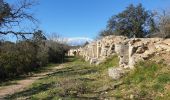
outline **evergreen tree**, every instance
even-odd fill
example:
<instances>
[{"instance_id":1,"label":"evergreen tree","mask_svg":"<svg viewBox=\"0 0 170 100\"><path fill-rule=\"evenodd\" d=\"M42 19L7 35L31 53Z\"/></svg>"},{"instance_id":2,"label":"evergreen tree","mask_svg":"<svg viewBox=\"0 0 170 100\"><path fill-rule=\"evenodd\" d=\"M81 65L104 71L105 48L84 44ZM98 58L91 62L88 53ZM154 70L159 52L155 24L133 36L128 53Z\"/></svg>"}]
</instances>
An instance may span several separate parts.
<instances>
[{"instance_id":1,"label":"evergreen tree","mask_svg":"<svg viewBox=\"0 0 170 100\"><path fill-rule=\"evenodd\" d=\"M122 12L117 15L113 16L112 17L108 22L107 28L109 28L107 29L115 32L119 34L116 35L121 35L126 36L130 38L132 37L136 37L140 38L145 36L145 35L150 33L156 29L154 29L155 23L154 24L153 14L151 12L147 11L143 8L142 4L140 4L136 6L135 6L132 4L130 5Z\"/></svg>"}]
</instances>

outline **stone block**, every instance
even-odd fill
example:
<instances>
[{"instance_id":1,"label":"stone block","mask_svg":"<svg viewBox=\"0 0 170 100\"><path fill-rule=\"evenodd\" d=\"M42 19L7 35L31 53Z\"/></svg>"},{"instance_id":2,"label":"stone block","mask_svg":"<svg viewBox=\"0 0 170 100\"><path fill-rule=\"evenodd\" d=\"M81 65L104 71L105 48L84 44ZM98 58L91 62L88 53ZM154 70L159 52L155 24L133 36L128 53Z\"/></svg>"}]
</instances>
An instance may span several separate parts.
<instances>
[{"instance_id":1,"label":"stone block","mask_svg":"<svg viewBox=\"0 0 170 100\"><path fill-rule=\"evenodd\" d=\"M121 78L125 73L124 69L119 67L117 68L109 68L108 71L109 76L114 80L117 80Z\"/></svg>"}]
</instances>

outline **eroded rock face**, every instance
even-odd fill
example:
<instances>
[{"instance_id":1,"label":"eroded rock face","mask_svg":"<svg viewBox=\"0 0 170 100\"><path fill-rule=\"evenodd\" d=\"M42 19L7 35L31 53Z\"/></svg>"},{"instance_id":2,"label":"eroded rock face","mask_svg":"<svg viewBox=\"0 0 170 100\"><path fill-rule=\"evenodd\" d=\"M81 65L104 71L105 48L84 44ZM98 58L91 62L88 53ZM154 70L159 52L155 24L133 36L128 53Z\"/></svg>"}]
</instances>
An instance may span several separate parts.
<instances>
[{"instance_id":1,"label":"eroded rock face","mask_svg":"<svg viewBox=\"0 0 170 100\"><path fill-rule=\"evenodd\" d=\"M70 50L69 53L75 51L78 53L75 53L84 57L86 61L90 61L91 64L98 64L104 60L109 56L117 54L120 60L119 63L119 67L124 68L128 68L133 69L136 63L141 60L147 60L157 53L164 51L165 52L170 52L170 39L166 39L164 40L160 38L142 38L128 39L127 37L119 36L108 36L93 42L89 44L82 48L80 48L76 50ZM71 55L73 55L72 53Z\"/></svg>"}]
</instances>

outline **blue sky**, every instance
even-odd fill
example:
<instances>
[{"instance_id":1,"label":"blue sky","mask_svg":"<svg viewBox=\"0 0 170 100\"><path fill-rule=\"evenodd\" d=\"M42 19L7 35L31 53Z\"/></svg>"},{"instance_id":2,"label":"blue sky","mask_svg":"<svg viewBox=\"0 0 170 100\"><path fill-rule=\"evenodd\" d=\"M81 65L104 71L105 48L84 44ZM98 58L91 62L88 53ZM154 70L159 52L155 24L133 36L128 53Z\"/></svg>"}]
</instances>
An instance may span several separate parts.
<instances>
[{"instance_id":1,"label":"blue sky","mask_svg":"<svg viewBox=\"0 0 170 100\"><path fill-rule=\"evenodd\" d=\"M130 3L135 4L142 3L144 7L148 10L152 10L167 9L170 4L170 0L39 0L39 5L35 6L33 10L34 13L36 18L40 21L39 27L44 31L49 34L50 33L57 33L63 37L69 37L67 38L74 37L82 37L95 38L102 29L105 29L108 20L111 16L116 14L120 12L126 8ZM15 0L6 0L9 2L13 2Z\"/></svg>"}]
</instances>

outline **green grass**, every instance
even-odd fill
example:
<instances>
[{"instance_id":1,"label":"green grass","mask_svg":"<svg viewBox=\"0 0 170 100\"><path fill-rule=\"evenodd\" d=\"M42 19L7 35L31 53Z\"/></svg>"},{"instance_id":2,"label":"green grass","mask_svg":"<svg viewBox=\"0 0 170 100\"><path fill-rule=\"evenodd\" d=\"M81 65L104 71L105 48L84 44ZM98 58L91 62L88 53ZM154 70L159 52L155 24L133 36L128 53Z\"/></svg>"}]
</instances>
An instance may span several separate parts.
<instances>
[{"instance_id":1,"label":"green grass","mask_svg":"<svg viewBox=\"0 0 170 100\"><path fill-rule=\"evenodd\" d=\"M114 82L113 80L107 76L108 67L117 66L118 64L117 60L117 56L113 56L101 64L97 66L95 65L90 65L89 62L85 62L82 58L76 57L72 58L68 58L67 63L65 63L65 67L59 70L56 70L54 74L50 74L44 78L37 81L34 84L24 91L15 94L6 98L7 99L15 99L24 98L35 100L58 100L59 98L72 100L79 99L77 100L92 99L97 99L101 98L108 97L112 98L112 95L108 96L106 92L112 91Z\"/></svg>"},{"instance_id":2,"label":"green grass","mask_svg":"<svg viewBox=\"0 0 170 100\"><path fill-rule=\"evenodd\" d=\"M119 88L115 90L115 93L119 92L118 93L124 98L122 99L129 98L130 100L130 96L133 95L133 99L139 100L137 99L143 99L148 100L146 99L151 99L156 100L154 99L169 100L167 99L161 99L164 98L170 98L170 94L169 96L167 95L170 91L170 87L169 88L165 88L167 85L170 86L170 70L170 66L168 66L162 63L158 63L160 64L150 61L146 61L144 62L140 62L137 64L135 69L128 74L128 75L120 80L124 82L124 84L119 87Z\"/></svg>"},{"instance_id":3,"label":"green grass","mask_svg":"<svg viewBox=\"0 0 170 100\"><path fill-rule=\"evenodd\" d=\"M118 56L117 58L117 55L113 55L115 56L112 56L108 58L107 58L105 62L101 63L102 66L105 66L105 68L114 67L118 67L119 65L118 61L119 62Z\"/></svg>"},{"instance_id":4,"label":"green grass","mask_svg":"<svg viewBox=\"0 0 170 100\"><path fill-rule=\"evenodd\" d=\"M61 99L72 100L103 99L107 98L108 99L121 99L119 100L126 99L133 99L137 100L144 99L144 100L151 99L166 100L170 99L170 66L168 66L162 63L156 63L151 61L139 62L134 70L130 72L121 79L116 81L114 81L109 77L108 76L108 72L107 72L109 67L118 66L118 57L116 56L112 56L114 57L109 58L104 62L97 66L95 65L90 65L89 62L85 62L82 58L76 57L72 58L68 58L68 62L66 64L65 62L65 67L59 70L56 70L55 73L49 75L35 82L34 84L24 91L15 94L6 98L7 99L18 99L25 98L33 100L56 100Z\"/></svg>"}]
</instances>

